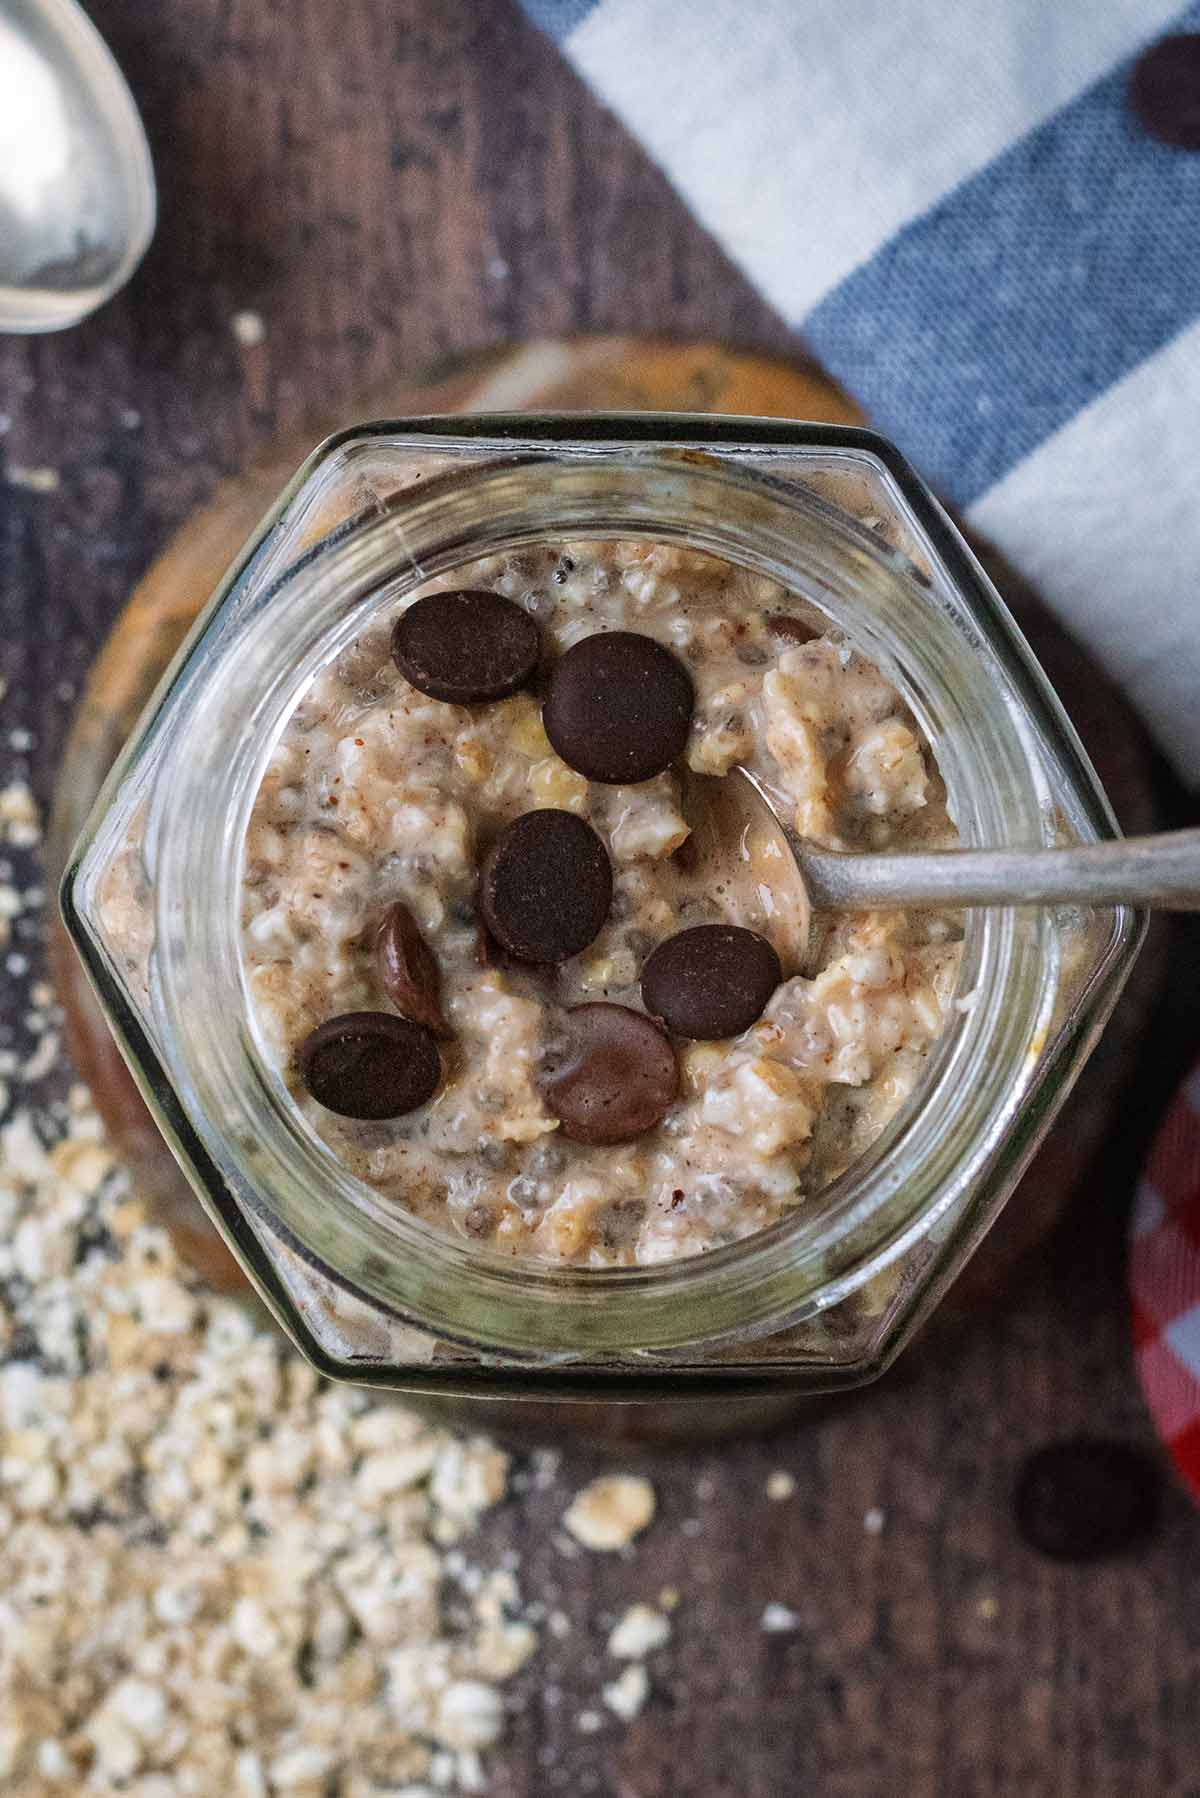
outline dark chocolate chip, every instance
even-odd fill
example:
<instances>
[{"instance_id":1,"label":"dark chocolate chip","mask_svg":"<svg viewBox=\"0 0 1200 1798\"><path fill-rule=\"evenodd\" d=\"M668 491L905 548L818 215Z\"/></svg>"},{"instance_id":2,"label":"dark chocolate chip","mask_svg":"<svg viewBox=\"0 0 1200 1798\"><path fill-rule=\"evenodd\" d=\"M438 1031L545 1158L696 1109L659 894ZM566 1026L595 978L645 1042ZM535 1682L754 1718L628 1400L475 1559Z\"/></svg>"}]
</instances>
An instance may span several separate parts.
<instances>
[{"instance_id":1,"label":"dark chocolate chip","mask_svg":"<svg viewBox=\"0 0 1200 1798\"><path fill-rule=\"evenodd\" d=\"M651 637L621 631L591 635L572 646L550 670L542 720L551 743L563 760L590 779L609 784L631 784L649 779L666 769L686 746L694 702L692 680L678 657Z\"/></svg>"},{"instance_id":2,"label":"dark chocolate chip","mask_svg":"<svg viewBox=\"0 0 1200 1798\"><path fill-rule=\"evenodd\" d=\"M452 1034L441 1007L441 973L437 962L409 908L401 902L395 902L387 911L377 933L376 952L380 981L386 993L403 1017L424 1026L441 1038Z\"/></svg>"},{"instance_id":3,"label":"dark chocolate chip","mask_svg":"<svg viewBox=\"0 0 1200 1798\"><path fill-rule=\"evenodd\" d=\"M342 1116L363 1120L383 1120L403 1115L423 1105L435 1093L441 1077L440 1055L433 1034L424 1026L387 1012L363 1011L339 1015L318 1026L299 1047L297 1061L307 1091L324 1107Z\"/></svg>"},{"instance_id":4,"label":"dark chocolate chip","mask_svg":"<svg viewBox=\"0 0 1200 1798\"><path fill-rule=\"evenodd\" d=\"M1191 33L1166 36L1146 50L1135 63L1130 82L1130 100L1137 118L1149 135L1173 148L1200 151L1200 34Z\"/></svg>"},{"instance_id":5,"label":"dark chocolate chip","mask_svg":"<svg viewBox=\"0 0 1200 1798\"><path fill-rule=\"evenodd\" d=\"M678 932L653 952L642 970L641 991L649 1013L662 1018L672 1032L691 1038L714 1040L736 1036L757 1021L783 976L777 952L765 938L746 928L723 925L701 925Z\"/></svg>"},{"instance_id":6,"label":"dark chocolate chip","mask_svg":"<svg viewBox=\"0 0 1200 1798\"><path fill-rule=\"evenodd\" d=\"M414 602L398 619L392 635L392 655L402 674L419 690L438 700L463 704L495 700L514 693L530 681L540 661L541 639L537 624L519 605L494 592L469 589L434 593Z\"/></svg>"},{"instance_id":7,"label":"dark chocolate chip","mask_svg":"<svg viewBox=\"0 0 1200 1798\"><path fill-rule=\"evenodd\" d=\"M1024 1463L1016 1483L1013 1502L1018 1529L1027 1543L1043 1555L1062 1561L1088 1561L1115 1554L1133 1546L1151 1531L1158 1509L1160 1478L1156 1465L1138 1449L1117 1442L1079 1437L1050 1445L1032 1454Z\"/></svg>"},{"instance_id":8,"label":"dark chocolate chip","mask_svg":"<svg viewBox=\"0 0 1200 1798\"><path fill-rule=\"evenodd\" d=\"M559 963L580 952L595 938L607 918L612 899L613 879L608 853L595 831L575 814L554 808L525 813L507 826L485 856L480 875L479 906L489 932L510 955L530 963Z\"/></svg>"},{"instance_id":9,"label":"dark chocolate chip","mask_svg":"<svg viewBox=\"0 0 1200 1798\"><path fill-rule=\"evenodd\" d=\"M542 1087L546 1105L561 1123L563 1133L572 1140L592 1144L611 1144L629 1141L657 1125L677 1095L678 1073L674 1052L666 1035L652 1019L625 1006L590 1002L563 1014L561 1033L548 1049Z\"/></svg>"}]
</instances>

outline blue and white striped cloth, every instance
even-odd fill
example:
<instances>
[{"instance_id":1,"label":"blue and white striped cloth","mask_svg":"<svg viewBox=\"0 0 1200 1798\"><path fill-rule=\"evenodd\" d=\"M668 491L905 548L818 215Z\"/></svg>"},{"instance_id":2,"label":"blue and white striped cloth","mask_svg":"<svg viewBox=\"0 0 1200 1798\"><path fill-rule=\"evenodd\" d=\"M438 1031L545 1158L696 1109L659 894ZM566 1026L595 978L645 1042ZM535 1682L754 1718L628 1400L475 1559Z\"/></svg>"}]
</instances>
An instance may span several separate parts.
<instances>
[{"instance_id":1,"label":"blue and white striped cloth","mask_svg":"<svg viewBox=\"0 0 1200 1798\"><path fill-rule=\"evenodd\" d=\"M526 13L558 40L573 65L658 161L700 220L887 435L1023 570L1120 680L1185 778L1200 785L1200 157L1152 142L1132 116L1127 97L1130 66L1140 50L1167 31L1200 31L1200 7L1156 0L693 0L522 0Z\"/></svg>"}]
</instances>

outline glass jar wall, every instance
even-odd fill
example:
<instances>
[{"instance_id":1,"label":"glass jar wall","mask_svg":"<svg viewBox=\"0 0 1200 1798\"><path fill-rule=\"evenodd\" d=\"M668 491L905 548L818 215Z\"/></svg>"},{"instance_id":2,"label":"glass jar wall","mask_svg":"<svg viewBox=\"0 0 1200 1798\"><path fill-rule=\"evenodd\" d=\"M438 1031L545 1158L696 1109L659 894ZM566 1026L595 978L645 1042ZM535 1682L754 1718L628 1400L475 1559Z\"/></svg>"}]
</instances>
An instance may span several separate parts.
<instances>
[{"instance_id":1,"label":"glass jar wall","mask_svg":"<svg viewBox=\"0 0 1200 1798\"><path fill-rule=\"evenodd\" d=\"M959 1013L915 1104L813 1212L693 1265L607 1271L501 1266L380 1209L336 1175L296 1130L237 1024L241 991L232 923L240 833L265 751L303 685L385 595L495 548L572 535L686 543L775 576L822 607L898 682L936 748L961 831L968 840L1018 843L1109 831L1104 799L1022 644L955 533L894 451L865 434L814 427L665 419L423 421L346 433L318 451L258 534L160 690L98 807L66 886L67 915L135 1071L211 1213L287 1329L329 1370L415 1390L623 1397L821 1390L868 1379L894 1355L998 1211L1110 1009L1136 946L1139 926L1129 915L975 914L968 932L966 978L985 1001ZM145 858L155 913L155 992L132 992L98 926L94 884L140 812L150 823ZM215 984L202 1021L182 1000L200 978Z\"/></svg>"}]
</instances>

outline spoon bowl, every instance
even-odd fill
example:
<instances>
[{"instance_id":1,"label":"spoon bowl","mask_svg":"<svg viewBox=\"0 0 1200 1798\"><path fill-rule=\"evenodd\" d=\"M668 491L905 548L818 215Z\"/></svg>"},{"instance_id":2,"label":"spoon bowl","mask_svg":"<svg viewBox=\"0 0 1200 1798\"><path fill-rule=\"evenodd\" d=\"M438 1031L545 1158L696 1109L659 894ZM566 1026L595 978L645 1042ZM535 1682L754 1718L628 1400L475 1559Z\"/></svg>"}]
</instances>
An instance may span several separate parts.
<instances>
[{"instance_id":1,"label":"spoon bowl","mask_svg":"<svg viewBox=\"0 0 1200 1798\"><path fill-rule=\"evenodd\" d=\"M724 776L702 776L685 769L683 805L700 867L705 871L705 890L731 922L756 931L774 946L786 977L803 970L808 952L812 927L812 906L800 862L767 794L753 778L736 768Z\"/></svg>"},{"instance_id":2,"label":"spoon bowl","mask_svg":"<svg viewBox=\"0 0 1200 1798\"><path fill-rule=\"evenodd\" d=\"M75 0L8 0L0 14L0 332L35 333L65 329L90 314L126 282L150 243L156 216L156 195L150 153L137 108L111 53Z\"/></svg>"}]
</instances>

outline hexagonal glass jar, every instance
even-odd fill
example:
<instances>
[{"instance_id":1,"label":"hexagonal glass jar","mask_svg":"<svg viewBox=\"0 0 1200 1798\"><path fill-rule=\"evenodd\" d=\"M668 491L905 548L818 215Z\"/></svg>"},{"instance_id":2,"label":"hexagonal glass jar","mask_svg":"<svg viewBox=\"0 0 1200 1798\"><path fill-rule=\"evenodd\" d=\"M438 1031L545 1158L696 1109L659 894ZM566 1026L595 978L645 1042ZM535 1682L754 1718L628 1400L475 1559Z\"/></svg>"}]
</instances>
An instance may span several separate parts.
<instances>
[{"instance_id":1,"label":"hexagonal glass jar","mask_svg":"<svg viewBox=\"0 0 1200 1798\"><path fill-rule=\"evenodd\" d=\"M932 744L964 842L1019 846L1114 835L1113 815L1069 723L1009 615L943 510L897 452L872 433L835 427L704 416L520 416L416 419L368 425L332 437L304 464L199 618L106 782L63 881L63 915L138 1084L202 1203L285 1330L326 1373L430 1395L663 1400L831 1390L867 1381L892 1361L995 1219L1096 1040L1136 954L1145 921L1132 911L978 910L967 915L959 1001L915 1094L861 1160L785 1222L704 1256L648 1267L597 1270L507 1259L430 1229L380 1200L319 1142L259 1054L249 1025L238 937L240 862L248 814L269 753L305 686L379 607L479 556L570 536L682 543L773 577L820 607L898 686ZM121 864L137 868L138 944L115 943L105 926L101 889Z\"/></svg>"}]
</instances>

